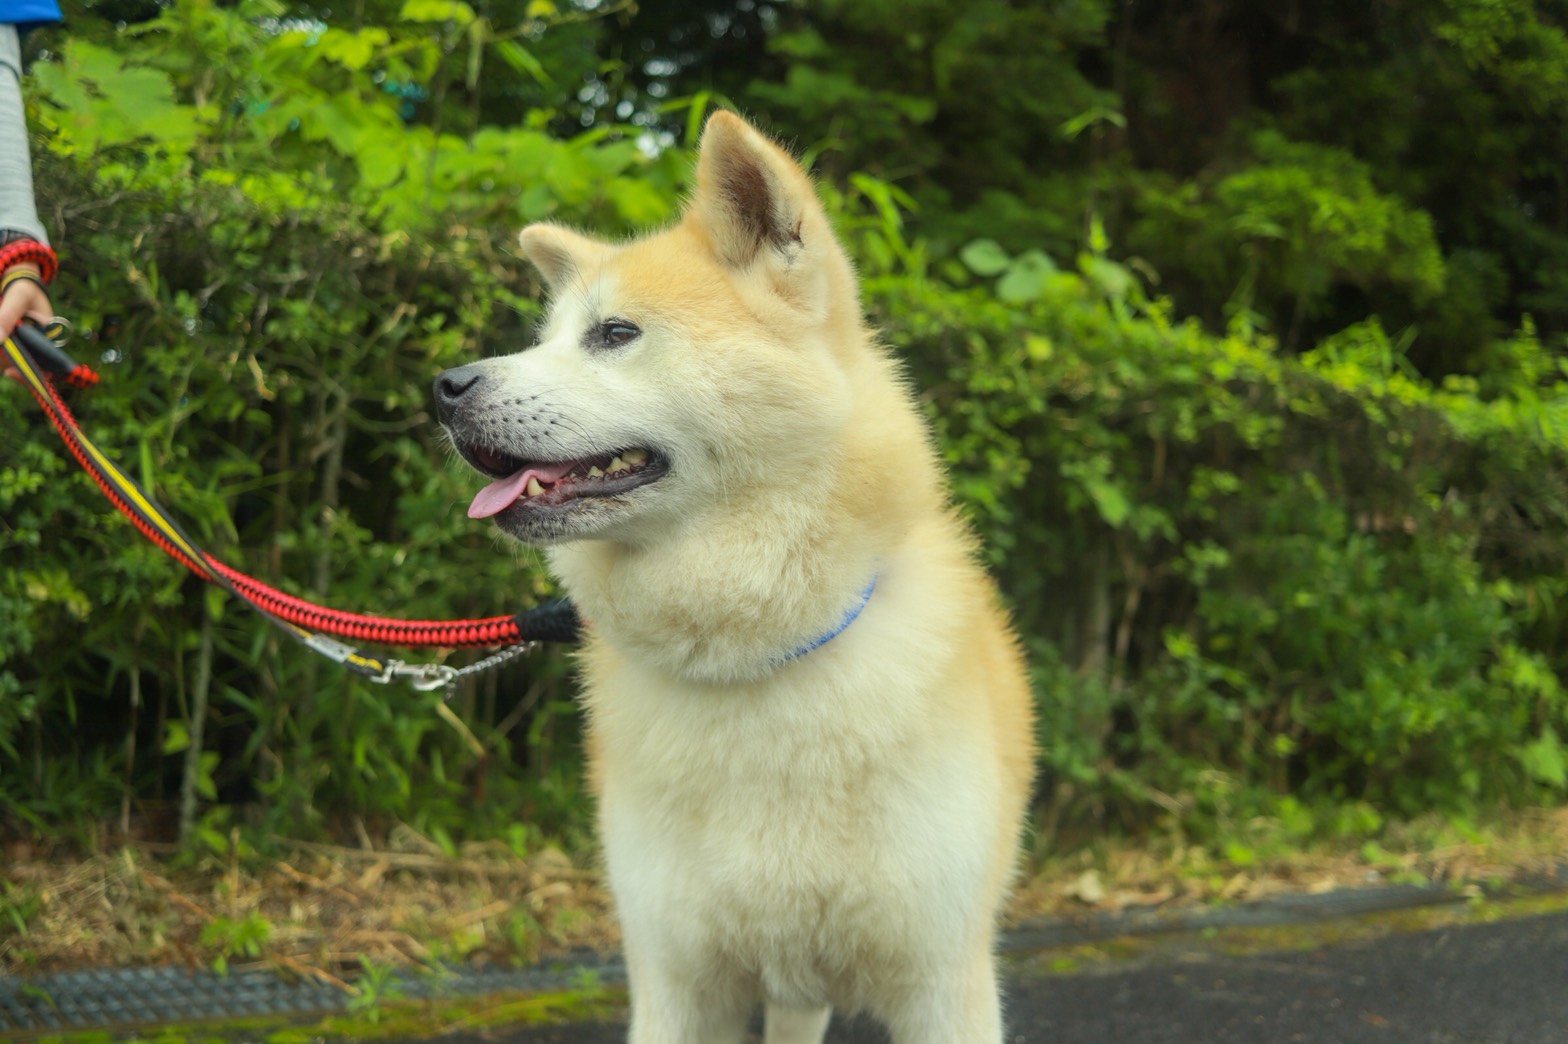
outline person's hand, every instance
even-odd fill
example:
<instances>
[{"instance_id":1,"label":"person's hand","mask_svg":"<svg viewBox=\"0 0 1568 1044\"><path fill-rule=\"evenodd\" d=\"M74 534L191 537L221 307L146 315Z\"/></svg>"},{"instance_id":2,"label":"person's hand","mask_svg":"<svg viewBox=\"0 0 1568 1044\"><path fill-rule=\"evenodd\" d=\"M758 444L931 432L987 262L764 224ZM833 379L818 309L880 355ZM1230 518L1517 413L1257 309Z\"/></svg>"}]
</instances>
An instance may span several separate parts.
<instances>
[{"instance_id":1,"label":"person's hand","mask_svg":"<svg viewBox=\"0 0 1568 1044\"><path fill-rule=\"evenodd\" d=\"M52 319L53 313L47 292L42 284L39 266L31 262L18 262L0 276L4 289L0 296L0 330L7 337L24 318L31 318L43 326ZM21 381L20 372L9 365L4 368L4 377ZM12 273L27 273L31 279Z\"/></svg>"}]
</instances>

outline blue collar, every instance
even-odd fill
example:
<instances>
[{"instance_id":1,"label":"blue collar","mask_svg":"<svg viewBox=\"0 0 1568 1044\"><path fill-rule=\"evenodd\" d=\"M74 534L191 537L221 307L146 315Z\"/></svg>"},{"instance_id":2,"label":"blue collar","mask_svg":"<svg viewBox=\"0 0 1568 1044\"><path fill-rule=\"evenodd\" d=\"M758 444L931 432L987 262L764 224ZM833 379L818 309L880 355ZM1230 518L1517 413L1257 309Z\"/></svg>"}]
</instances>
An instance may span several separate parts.
<instances>
[{"instance_id":1,"label":"blue collar","mask_svg":"<svg viewBox=\"0 0 1568 1044\"><path fill-rule=\"evenodd\" d=\"M868 603L878 581L878 574L875 573L861 593L857 603L850 608L834 628L817 637L775 662L781 663L796 659L805 655L824 645L839 635L855 621Z\"/></svg>"}]
</instances>

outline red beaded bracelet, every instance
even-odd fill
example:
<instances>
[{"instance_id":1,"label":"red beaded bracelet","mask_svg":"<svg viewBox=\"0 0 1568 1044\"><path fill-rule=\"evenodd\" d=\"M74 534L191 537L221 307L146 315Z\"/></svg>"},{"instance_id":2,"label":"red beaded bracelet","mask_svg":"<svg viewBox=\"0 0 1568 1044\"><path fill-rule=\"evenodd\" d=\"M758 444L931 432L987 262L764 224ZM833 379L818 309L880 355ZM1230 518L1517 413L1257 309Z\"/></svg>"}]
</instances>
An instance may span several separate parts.
<instances>
[{"instance_id":1,"label":"red beaded bracelet","mask_svg":"<svg viewBox=\"0 0 1568 1044\"><path fill-rule=\"evenodd\" d=\"M0 274L19 262L31 262L37 264L40 270L39 274L42 281L46 285L51 282L57 273L58 267L56 256L50 247L34 240L18 240L0 247Z\"/></svg>"}]
</instances>

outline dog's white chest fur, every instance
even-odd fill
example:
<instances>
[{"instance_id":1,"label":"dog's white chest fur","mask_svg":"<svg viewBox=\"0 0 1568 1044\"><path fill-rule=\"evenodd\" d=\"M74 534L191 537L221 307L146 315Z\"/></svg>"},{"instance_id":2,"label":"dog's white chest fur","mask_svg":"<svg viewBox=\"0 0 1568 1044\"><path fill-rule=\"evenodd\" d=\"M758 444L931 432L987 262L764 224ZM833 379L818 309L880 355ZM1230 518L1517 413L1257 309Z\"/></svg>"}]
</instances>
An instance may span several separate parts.
<instances>
[{"instance_id":1,"label":"dog's white chest fur","mask_svg":"<svg viewBox=\"0 0 1568 1044\"><path fill-rule=\"evenodd\" d=\"M756 978L772 1000L799 1007L833 1004L853 1010L870 1004L870 972L893 973L913 954L929 952L934 939L959 937L983 929L968 898L983 889L996 822L998 780L979 734L939 727L916 648L869 656L867 646L887 640L868 619L863 634L848 633L760 682L738 686L690 686L601 650L594 656L587 704L604 751L601 821L612 884L623 921L656 921L663 952L650 959L700 976L718 973L715 962Z\"/></svg>"}]
</instances>

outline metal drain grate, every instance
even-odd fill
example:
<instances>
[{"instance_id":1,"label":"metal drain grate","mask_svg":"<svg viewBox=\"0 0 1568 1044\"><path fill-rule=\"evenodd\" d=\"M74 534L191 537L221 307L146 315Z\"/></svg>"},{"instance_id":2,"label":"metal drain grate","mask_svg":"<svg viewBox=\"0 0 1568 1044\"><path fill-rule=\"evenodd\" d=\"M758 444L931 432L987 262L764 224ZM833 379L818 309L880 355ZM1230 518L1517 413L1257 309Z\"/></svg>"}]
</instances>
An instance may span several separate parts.
<instances>
[{"instance_id":1,"label":"metal drain grate","mask_svg":"<svg viewBox=\"0 0 1568 1044\"><path fill-rule=\"evenodd\" d=\"M209 970L162 967L73 972L23 979L0 977L0 1036L17 1032L47 1032L221 1020L258 1016L294 1016L323 1015L346 1010L349 999L341 990L312 980L288 980L266 969L240 970L223 977ZM582 962L554 968L453 970L423 975L395 975L389 994L413 1000L560 989L578 982L586 969L601 983L625 981L622 965L586 956Z\"/></svg>"}]
</instances>

